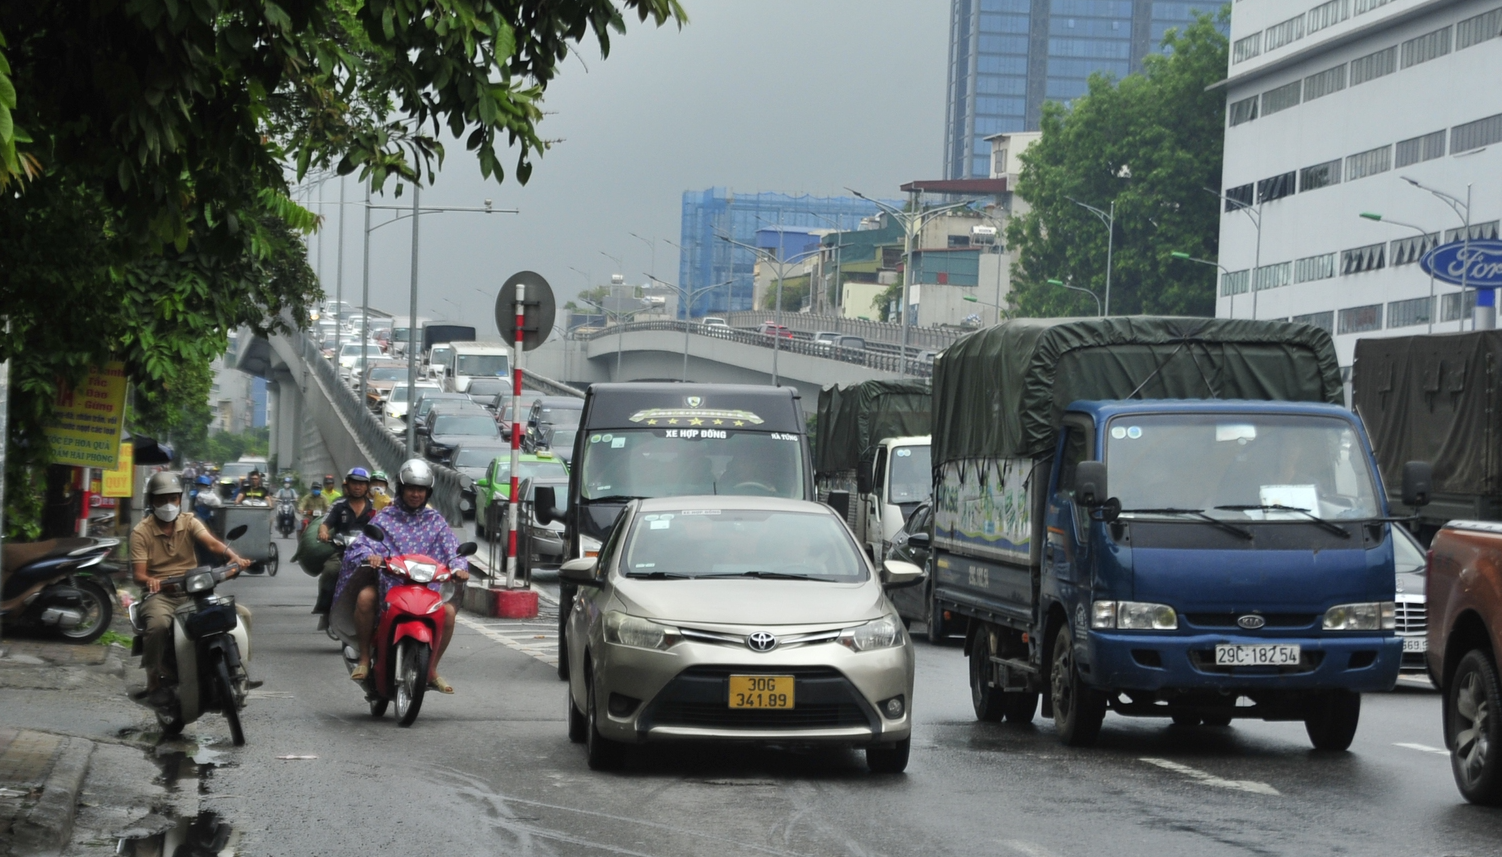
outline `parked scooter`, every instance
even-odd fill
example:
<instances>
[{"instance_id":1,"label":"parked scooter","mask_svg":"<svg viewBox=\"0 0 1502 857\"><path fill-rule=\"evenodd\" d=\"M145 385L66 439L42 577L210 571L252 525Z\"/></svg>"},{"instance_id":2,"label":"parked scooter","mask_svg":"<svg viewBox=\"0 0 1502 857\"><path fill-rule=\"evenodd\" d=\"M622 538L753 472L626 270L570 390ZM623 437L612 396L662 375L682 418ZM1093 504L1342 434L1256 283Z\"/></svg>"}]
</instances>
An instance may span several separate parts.
<instances>
[{"instance_id":1,"label":"parked scooter","mask_svg":"<svg viewBox=\"0 0 1502 857\"><path fill-rule=\"evenodd\" d=\"M173 621L172 644L167 656L175 660L177 684L171 687L172 698L166 705L154 709L164 734L176 735L206 712L217 711L225 716L235 746L246 743L238 712L244 707L248 678L244 663L252 657L248 630L240 623L233 596L215 594L216 585L237 573L233 566L200 567L181 575L162 579L162 592L192 595L192 600L178 609ZM139 602L130 606L130 619L136 632L131 653L138 655L144 650L144 628ZM248 528L241 524L227 533L227 542L240 538Z\"/></svg>"},{"instance_id":2,"label":"parked scooter","mask_svg":"<svg viewBox=\"0 0 1502 857\"><path fill-rule=\"evenodd\" d=\"M373 642L375 649L371 670L362 684L373 717L383 716L390 702L395 701L399 725L406 727L416 721L427 689L429 666L441 636L442 606L452 596L454 585L450 569L433 558L418 553L384 557L386 571L405 580L388 590L379 610ZM358 664L357 638L347 628L348 623L335 620L329 623L344 644L342 652L347 670L352 673ZM369 538L379 543L384 542L385 534L378 526L368 524L362 529ZM474 542L459 545L458 553L462 556L474 555L478 547ZM441 591L429 590L428 583L442 583Z\"/></svg>"},{"instance_id":3,"label":"parked scooter","mask_svg":"<svg viewBox=\"0 0 1502 857\"><path fill-rule=\"evenodd\" d=\"M114 585L109 575L115 567L100 563L119 543L119 539L67 538L30 543L5 543L0 558L0 572L5 577L0 592L0 614L6 627L30 627L47 629L72 642L81 644L93 642L109 630L116 598Z\"/></svg>"},{"instance_id":4,"label":"parked scooter","mask_svg":"<svg viewBox=\"0 0 1502 857\"><path fill-rule=\"evenodd\" d=\"M297 526L297 515L294 501L287 499L278 500L276 513L277 529L282 538L291 538Z\"/></svg>"}]
</instances>

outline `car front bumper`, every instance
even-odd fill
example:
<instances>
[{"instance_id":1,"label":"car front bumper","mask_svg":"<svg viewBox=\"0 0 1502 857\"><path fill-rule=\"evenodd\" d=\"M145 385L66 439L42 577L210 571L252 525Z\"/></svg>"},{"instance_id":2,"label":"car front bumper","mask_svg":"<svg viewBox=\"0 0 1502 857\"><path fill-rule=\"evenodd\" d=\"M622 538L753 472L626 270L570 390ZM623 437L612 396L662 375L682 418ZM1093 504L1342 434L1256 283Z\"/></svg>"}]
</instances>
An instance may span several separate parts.
<instances>
[{"instance_id":1,"label":"car front bumper","mask_svg":"<svg viewBox=\"0 0 1502 857\"><path fill-rule=\"evenodd\" d=\"M1088 636L1088 683L1101 689L1129 691L1192 690L1310 690L1345 689L1360 692L1389 691L1395 684L1402 653L1402 640L1391 633L1311 637L1257 636L1216 633L1165 635L1091 631ZM1215 647L1219 644L1251 645L1294 644L1301 646L1301 663L1295 667L1225 667L1214 665Z\"/></svg>"}]
</instances>

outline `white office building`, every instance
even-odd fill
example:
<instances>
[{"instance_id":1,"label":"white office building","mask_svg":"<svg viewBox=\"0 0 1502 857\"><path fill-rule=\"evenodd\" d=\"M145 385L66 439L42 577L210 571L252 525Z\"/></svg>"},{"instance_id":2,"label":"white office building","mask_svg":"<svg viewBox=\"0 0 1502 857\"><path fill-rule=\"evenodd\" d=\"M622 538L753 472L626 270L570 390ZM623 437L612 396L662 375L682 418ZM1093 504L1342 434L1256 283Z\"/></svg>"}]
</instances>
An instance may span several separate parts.
<instances>
[{"instance_id":1,"label":"white office building","mask_svg":"<svg viewBox=\"0 0 1502 857\"><path fill-rule=\"evenodd\" d=\"M1469 190L1471 238L1496 238L1502 210L1502 36L1502 0L1235 0L1231 27L1223 192L1229 200L1221 209L1219 317L1301 320L1333 332L1341 365L1349 368L1357 338L1471 329L1475 292L1441 282L1432 283L1417 261L1427 249L1462 237ZM1454 196L1452 204L1425 188Z\"/></svg>"}]
</instances>

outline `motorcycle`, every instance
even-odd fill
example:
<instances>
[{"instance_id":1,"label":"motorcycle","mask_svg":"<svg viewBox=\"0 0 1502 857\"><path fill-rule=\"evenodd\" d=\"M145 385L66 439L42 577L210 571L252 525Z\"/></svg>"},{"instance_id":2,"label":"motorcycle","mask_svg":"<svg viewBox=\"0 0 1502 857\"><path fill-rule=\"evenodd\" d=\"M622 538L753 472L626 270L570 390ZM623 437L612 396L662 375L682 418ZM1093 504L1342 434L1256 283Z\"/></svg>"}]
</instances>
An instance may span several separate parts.
<instances>
[{"instance_id":1,"label":"motorcycle","mask_svg":"<svg viewBox=\"0 0 1502 857\"><path fill-rule=\"evenodd\" d=\"M277 530L282 538L291 538L296 527L297 518L295 504L292 500L284 499L278 501L276 514Z\"/></svg>"},{"instance_id":2,"label":"motorcycle","mask_svg":"<svg viewBox=\"0 0 1502 857\"><path fill-rule=\"evenodd\" d=\"M4 579L0 592L0 620L7 626L20 626L47 629L73 643L84 644L94 642L110 628L116 597L114 585L110 575L116 569L101 562L119 543L119 539L97 538L64 538L31 543L5 543L0 558Z\"/></svg>"},{"instance_id":3,"label":"motorcycle","mask_svg":"<svg viewBox=\"0 0 1502 857\"><path fill-rule=\"evenodd\" d=\"M417 719L427 687L429 667L441 636L442 606L453 594L452 571L433 558L418 554L388 555L384 555L386 571L404 580L388 590L380 606L373 641L375 652L370 672L362 684L372 717L382 717L392 701L396 704L395 713L400 726L408 727ZM346 668L352 674L358 663L357 637L352 632L352 622L331 621L330 626L338 631ZM373 541L384 543L385 533L376 525L366 525L362 530ZM474 542L459 545L459 556L472 556L478 548ZM435 582L443 584L440 591L433 591L426 585Z\"/></svg>"},{"instance_id":4,"label":"motorcycle","mask_svg":"<svg viewBox=\"0 0 1502 857\"><path fill-rule=\"evenodd\" d=\"M199 567L184 574L162 579L162 592L189 595L193 599L176 609L168 657L176 662L177 684L171 687L171 701L153 709L164 734L176 735L206 712L217 711L225 716L235 747L246 743L238 712L245 706L248 676L244 663L252 656L248 631L240 622L233 596L214 594L217 585L235 574L233 566ZM130 620L136 633L131 653L136 656L143 652L145 627L139 602L130 606ZM226 534L229 542L242 536L248 528L241 524Z\"/></svg>"}]
</instances>

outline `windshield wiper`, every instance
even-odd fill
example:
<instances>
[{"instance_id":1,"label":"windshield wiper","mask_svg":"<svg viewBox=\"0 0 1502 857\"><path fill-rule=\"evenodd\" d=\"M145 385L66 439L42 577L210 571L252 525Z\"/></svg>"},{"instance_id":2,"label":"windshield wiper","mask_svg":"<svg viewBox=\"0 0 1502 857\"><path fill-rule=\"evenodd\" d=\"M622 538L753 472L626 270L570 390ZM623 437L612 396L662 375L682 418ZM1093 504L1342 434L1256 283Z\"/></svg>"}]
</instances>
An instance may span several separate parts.
<instances>
[{"instance_id":1,"label":"windshield wiper","mask_svg":"<svg viewBox=\"0 0 1502 857\"><path fill-rule=\"evenodd\" d=\"M600 497L590 497L585 499L585 503L626 503L638 499L645 499L635 495L608 495Z\"/></svg>"},{"instance_id":2,"label":"windshield wiper","mask_svg":"<svg viewBox=\"0 0 1502 857\"><path fill-rule=\"evenodd\" d=\"M1222 505L1213 507L1218 510L1233 511L1249 511L1253 510L1274 511L1290 511L1302 514L1309 520L1327 531L1347 539L1351 537L1350 533L1338 524L1320 517L1305 509L1279 504L1243 504L1241 505Z\"/></svg>"},{"instance_id":3,"label":"windshield wiper","mask_svg":"<svg viewBox=\"0 0 1502 857\"><path fill-rule=\"evenodd\" d=\"M625 576L635 579L693 579L696 575L688 575L679 573L659 571L639 573L629 573Z\"/></svg>"},{"instance_id":4,"label":"windshield wiper","mask_svg":"<svg viewBox=\"0 0 1502 857\"><path fill-rule=\"evenodd\" d=\"M1251 540L1255 537L1250 531L1246 529L1208 515L1202 510L1183 508L1166 507L1166 508L1132 509L1122 509L1121 513L1190 515L1246 540Z\"/></svg>"},{"instance_id":5,"label":"windshield wiper","mask_svg":"<svg viewBox=\"0 0 1502 857\"><path fill-rule=\"evenodd\" d=\"M752 570L744 572L718 574L696 575L700 579L718 578L743 578L747 577L761 579L798 580L827 581L827 578L760 570Z\"/></svg>"}]
</instances>

